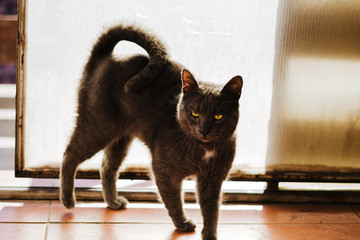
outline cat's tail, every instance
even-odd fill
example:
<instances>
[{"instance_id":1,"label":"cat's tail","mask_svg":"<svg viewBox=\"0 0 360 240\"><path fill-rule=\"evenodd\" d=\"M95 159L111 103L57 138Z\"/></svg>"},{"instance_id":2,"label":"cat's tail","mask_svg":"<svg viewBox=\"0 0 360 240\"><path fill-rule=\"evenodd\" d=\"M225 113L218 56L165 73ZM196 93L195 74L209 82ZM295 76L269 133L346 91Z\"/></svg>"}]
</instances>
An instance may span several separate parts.
<instances>
[{"instance_id":1,"label":"cat's tail","mask_svg":"<svg viewBox=\"0 0 360 240\"><path fill-rule=\"evenodd\" d=\"M109 29L99 37L92 50L88 65L88 66L93 69L92 64L95 68L97 60L98 60L111 54L114 48L118 42L124 40L133 42L140 46L147 51L150 59L148 65L137 74L129 80L127 82L125 86L125 92L136 92L144 87L156 77L168 61L168 56L165 47L161 42L161 41L154 36L135 26L131 25L117 25Z\"/></svg>"}]
</instances>

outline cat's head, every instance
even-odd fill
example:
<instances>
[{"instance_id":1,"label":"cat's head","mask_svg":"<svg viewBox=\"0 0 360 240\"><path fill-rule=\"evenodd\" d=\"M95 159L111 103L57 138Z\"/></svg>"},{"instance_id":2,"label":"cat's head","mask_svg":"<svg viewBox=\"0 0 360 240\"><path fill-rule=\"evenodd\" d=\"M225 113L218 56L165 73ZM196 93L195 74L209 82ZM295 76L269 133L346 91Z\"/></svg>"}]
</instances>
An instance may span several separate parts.
<instances>
[{"instance_id":1,"label":"cat's head","mask_svg":"<svg viewBox=\"0 0 360 240\"><path fill-rule=\"evenodd\" d=\"M178 109L178 119L181 127L186 133L190 134L197 139L203 142L211 142L225 138L230 138L235 131L239 116L239 100L243 83L241 76L234 76L224 87L205 83L197 82L191 73L184 68L181 73L182 81L182 96L179 102Z\"/></svg>"}]
</instances>

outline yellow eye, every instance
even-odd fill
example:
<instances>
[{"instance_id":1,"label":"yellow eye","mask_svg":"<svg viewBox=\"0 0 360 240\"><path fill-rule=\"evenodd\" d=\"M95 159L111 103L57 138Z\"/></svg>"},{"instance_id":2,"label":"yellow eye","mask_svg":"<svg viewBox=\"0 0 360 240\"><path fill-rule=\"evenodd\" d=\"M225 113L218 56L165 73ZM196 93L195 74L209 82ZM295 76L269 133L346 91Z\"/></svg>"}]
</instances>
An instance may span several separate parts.
<instances>
[{"instance_id":1,"label":"yellow eye","mask_svg":"<svg viewBox=\"0 0 360 240\"><path fill-rule=\"evenodd\" d=\"M215 115L214 118L216 120L221 120L223 117L223 115Z\"/></svg>"},{"instance_id":2,"label":"yellow eye","mask_svg":"<svg viewBox=\"0 0 360 240\"><path fill-rule=\"evenodd\" d=\"M199 116L199 114L194 112L191 113L191 114L194 118L198 118Z\"/></svg>"}]
</instances>

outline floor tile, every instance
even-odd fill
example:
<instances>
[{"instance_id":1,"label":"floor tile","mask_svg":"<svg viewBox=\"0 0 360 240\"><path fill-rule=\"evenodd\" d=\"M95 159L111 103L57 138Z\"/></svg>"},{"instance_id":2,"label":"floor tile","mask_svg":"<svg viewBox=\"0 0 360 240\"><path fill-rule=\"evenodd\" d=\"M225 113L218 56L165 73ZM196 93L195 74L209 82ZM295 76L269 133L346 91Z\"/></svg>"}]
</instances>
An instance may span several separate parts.
<instances>
[{"instance_id":1,"label":"floor tile","mask_svg":"<svg viewBox=\"0 0 360 240\"><path fill-rule=\"evenodd\" d=\"M49 213L49 201L40 202L42 201L31 202L25 201L27 202L0 202L0 222L47 222Z\"/></svg>"},{"instance_id":2,"label":"floor tile","mask_svg":"<svg viewBox=\"0 0 360 240\"><path fill-rule=\"evenodd\" d=\"M329 240L358 240L360 235L360 224L297 224L278 224L274 225L269 225L265 226L263 238L256 238L259 239L266 239L270 240L274 239L279 240L306 240L310 239L315 240L320 240L324 239Z\"/></svg>"},{"instance_id":3,"label":"floor tile","mask_svg":"<svg viewBox=\"0 0 360 240\"><path fill-rule=\"evenodd\" d=\"M310 224L221 224L218 227L218 240L232 240L236 239L257 240L306 240L310 239L314 240L318 239L335 240L357 240L360 235L360 224L318 224L316 225ZM78 239L91 239L95 240L105 239L110 240L115 239L138 240L136 239L159 240L200 240L202 226L198 226L195 232L187 233L177 232L171 224L50 224L48 232L48 240L67 239L67 240Z\"/></svg>"},{"instance_id":4,"label":"floor tile","mask_svg":"<svg viewBox=\"0 0 360 240\"><path fill-rule=\"evenodd\" d=\"M299 223L360 223L360 220L348 205L334 205L312 204L269 204L265 205L243 205L243 210L227 211L223 210L220 212L219 221L225 223L291 223L289 224Z\"/></svg>"},{"instance_id":5,"label":"floor tile","mask_svg":"<svg viewBox=\"0 0 360 240\"><path fill-rule=\"evenodd\" d=\"M142 207L138 207L138 204L129 204L128 209L116 210L112 210L106 207L106 203L79 203L72 209L67 209L59 202L53 202L51 208L50 222L99 222L103 223L110 222L116 222L129 223L133 222L148 223L171 223L171 219L168 215L167 210L160 204L147 204ZM201 222L202 218L199 209L186 209L187 215L196 222ZM154 208L150 206L157 206Z\"/></svg>"},{"instance_id":6,"label":"floor tile","mask_svg":"<svg viewBox=\"0 0 360 240\"><path fill-rule=\"evenodd\" d=\"M0 240L30 240L45 239L46 224L8 224L0 223Z\"/></svg>"},{"instance_id":7,"label":"floor tile","mask_svg":"<svg viewBox=\"0 0 360 240\"><path fill-rule=\"evenodd\" d=\"M222 224L218 226L218 240L232 240L236 239L257 240L320 240L324 239L329 240L357 240L360 232L360 225L351 225L315 224L317 225L309 224L251 224L231 225L233 224L226 225Z\"/></svg>"},{"instance_id":8,"label":"floor tile","mask_svg":"<svg viewBox=\"0 0 360 240\"><path fill-rule=\"evenodd\" d=\"M345 204L333 204L335 205L321 204L270 204L264 205L264 209L262 212L264 223L287 223L289 224L298 223L360 223L360 220L349 206Z\"/></svg>"},{"instance_id":9,"label":"floor tile","mask_svg":"<svg viewBox=\"0 0 360 240\"><path fill-rule=\"evenodd\" d=\"M347 205L298 204L277 204L255 205L228 205L222 206L219 216L219 223L314 223L360 223L360 220L351 208ZM159 204L154 204L157 208L148 207L149 205L139 208L134 204L129 204L129 208L124 210L111 210L107 208L105 203L80 203L73 209L69 210L64 207L58 202L53 202L52 207L50 220L53 222L170 222L170 219L163 205ZM198 223L202 222L201 214L198 205L194 204L185 206L185 210L188 216Z\"/></svg>"},{"instance_id":10,"label":"floor tile","mask_svg":"<svg viewBox=\"0 0 360 240\"><path fill-rule=\"evenodd\" d=\"M172 240L179 239L199 239L199 232L187 233L180 233L176 231L172 224L49 224L47 240L60 240L64 239L69 240L85 239L100 240L106 239L107 240L135 240L144 239L149 240L154 239L158 240L167 239Z\"/></svg>"}]
</instances>

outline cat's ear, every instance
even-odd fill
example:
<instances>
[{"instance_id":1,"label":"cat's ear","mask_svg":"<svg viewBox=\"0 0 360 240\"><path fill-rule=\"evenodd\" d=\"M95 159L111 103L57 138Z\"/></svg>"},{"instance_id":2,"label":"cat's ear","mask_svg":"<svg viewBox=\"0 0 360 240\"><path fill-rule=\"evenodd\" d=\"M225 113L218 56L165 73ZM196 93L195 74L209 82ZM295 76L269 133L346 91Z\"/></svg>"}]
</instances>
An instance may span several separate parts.
<instances>
[{"instance_id":1,"label":"cat's ear","mask_svg":"<svg viewBox=\"0 0 360 240\"><path fill-rule=\"evenodd\" d=\"M243 81L241 76L235 76L224 86L221 92L221 93L226 94L231 94L239 98L240 98L243 84Z\"/></svg>"},{"instance_id":2,"label":"cat's ear","mask_svg":"<svg viewBox=\"0 0 360 240\"><path fill-rule=\"evenodd\" d=\"M194 91L192 90L197 90L199 87L197 82L193 76L188 70L184 69L183 68L181 72L182 84L182 89L184 93L188 93Z\"/></svg>"}]
</instances>

